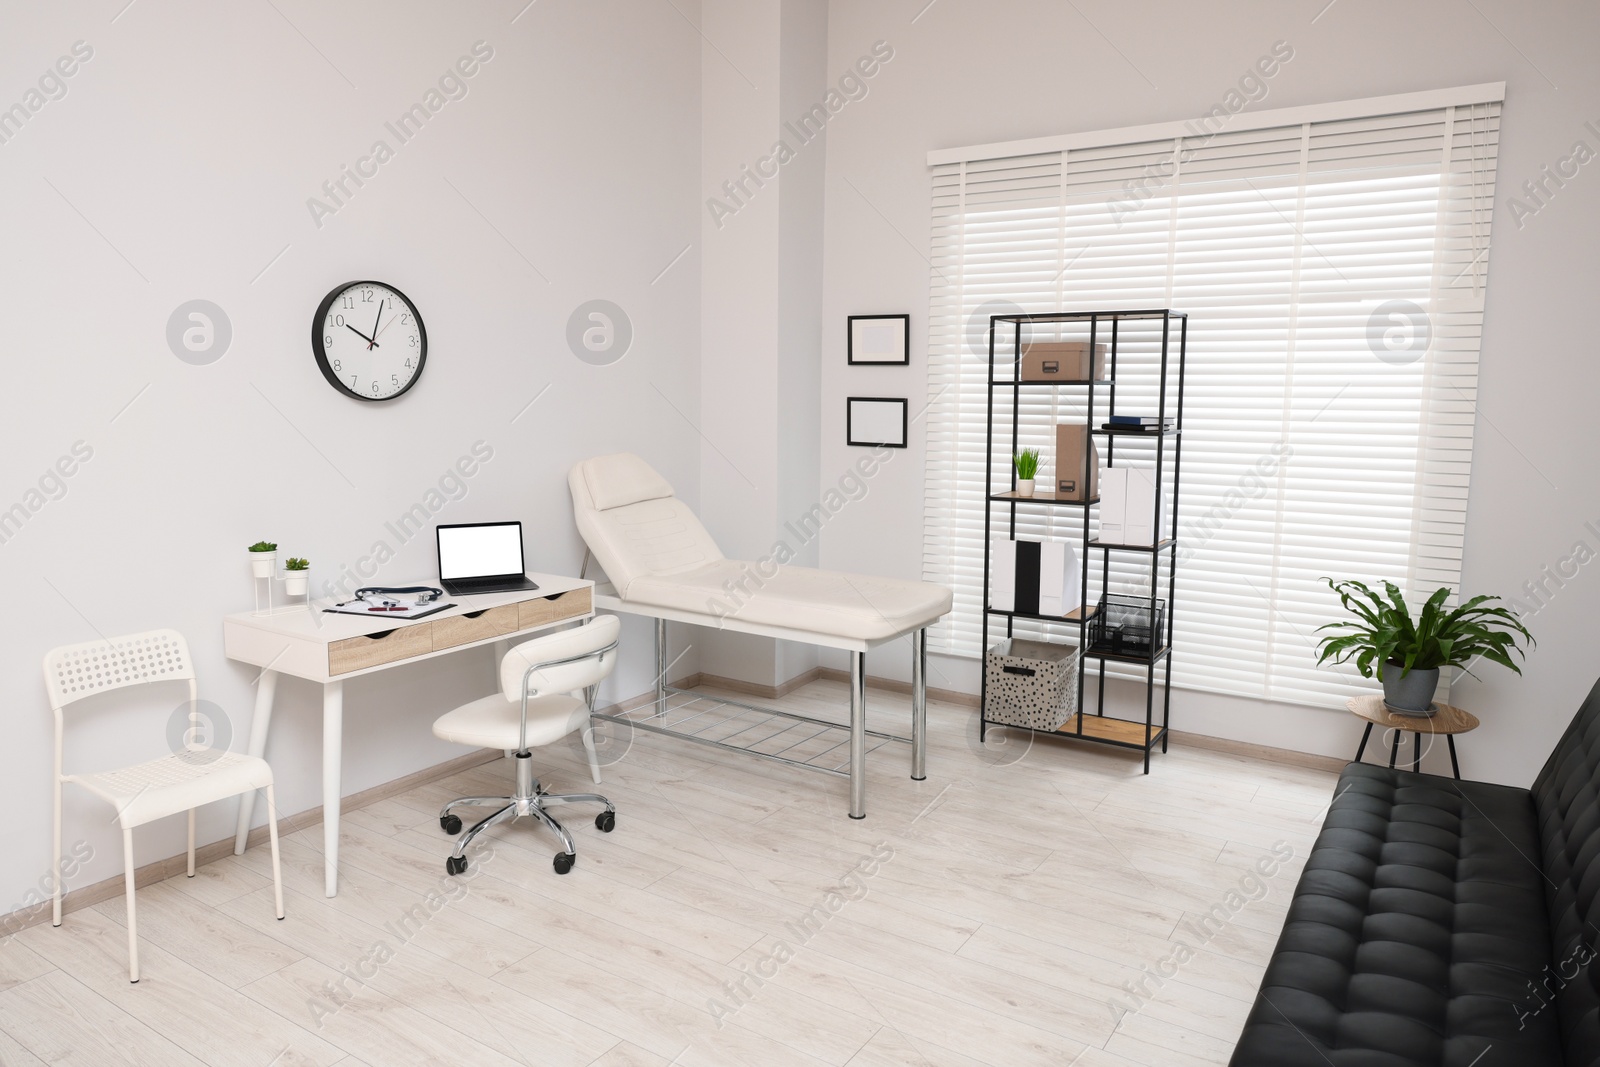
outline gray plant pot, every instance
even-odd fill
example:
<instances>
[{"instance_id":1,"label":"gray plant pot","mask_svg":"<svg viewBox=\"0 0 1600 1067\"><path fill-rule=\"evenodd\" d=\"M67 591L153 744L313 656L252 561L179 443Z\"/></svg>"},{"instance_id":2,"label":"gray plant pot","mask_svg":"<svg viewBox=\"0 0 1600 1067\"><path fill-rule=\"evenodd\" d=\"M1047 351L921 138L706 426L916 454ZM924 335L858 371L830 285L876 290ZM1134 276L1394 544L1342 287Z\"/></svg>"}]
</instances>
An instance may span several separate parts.
<instances>
[{"instance_id":1,"label":"gray plant pot","mask_svg":"<svg viewBox=\"0 0 1600 1067\"><path fill-rule=\"evenodd\" d=\"M1402 676L1403 666L1392 662L1385 664L1383 675L1384 702L1392 712L1422 716L1433 716L1432 699L1437 687L1440 672L1438 668L1423 670L1414 669Z\"/></svg>"}]
</instances>

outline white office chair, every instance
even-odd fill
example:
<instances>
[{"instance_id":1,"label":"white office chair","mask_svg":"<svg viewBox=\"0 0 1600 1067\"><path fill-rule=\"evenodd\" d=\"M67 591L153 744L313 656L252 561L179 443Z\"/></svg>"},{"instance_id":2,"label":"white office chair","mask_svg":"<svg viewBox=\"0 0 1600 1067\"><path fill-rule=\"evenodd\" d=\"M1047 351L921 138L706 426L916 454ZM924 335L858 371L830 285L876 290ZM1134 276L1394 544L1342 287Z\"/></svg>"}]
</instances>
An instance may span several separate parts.
<instances>
[{"instance_id":1,"label":"white office chair","mask_svg":"<svg viewBox=\"0 0 1600 1067\"><path fill-rule=\"evenodd\" d=\"M552 744L575 731L581 731L594 783L601 781L590 721L595 690L615 666L620 623L615 616L599 616L586 625L529 640L511 648L502 661L500 671L501 691L450 711L436 720L432 731L438 738L472 746L515 751L517 780L515 796L458 798L445 805L440 812L441 829L450 834L460 834L462 821L451 809L463 806L498 806L498 810L461 835L445 866L451 875L466 871L465 850L478 835L491 826L525 816L535 817L559 838L564 850L553 857L556 874L568 874L577 858L570 833L544 809L549 806L591 802L605 806L594 822L600 831L610 833L615 825L615 807L599 794L548 794L533 775L530 748Z\"/></svg>"},{"instance_id":2,"label":"white office chair","mask_svg":"<svg viewBox=\"0 0 1600 1067\"><path fill-rule=\"evenodd\" d=\"M122 829L131 983L139 980L132 831L135 827L186 810L188 814L188 877L195 876L195 810L197 806L262 788L266 792L277 919L285 918L272 774L264 760L233 752L195 747L129 767L88 774L64 774L64 710L73 703L104 692L137 685L177 681L188 681L189 730L185 734L186 747L201 723L194 668L183 636L173 630L157 630L53 649L43 659L43 673L55 722L54 862L51 869L54 883L52 922L58 928L62 922L60 871L62 844L62 784L75 783L114 806Z\"/></svg>"}]
</instances>

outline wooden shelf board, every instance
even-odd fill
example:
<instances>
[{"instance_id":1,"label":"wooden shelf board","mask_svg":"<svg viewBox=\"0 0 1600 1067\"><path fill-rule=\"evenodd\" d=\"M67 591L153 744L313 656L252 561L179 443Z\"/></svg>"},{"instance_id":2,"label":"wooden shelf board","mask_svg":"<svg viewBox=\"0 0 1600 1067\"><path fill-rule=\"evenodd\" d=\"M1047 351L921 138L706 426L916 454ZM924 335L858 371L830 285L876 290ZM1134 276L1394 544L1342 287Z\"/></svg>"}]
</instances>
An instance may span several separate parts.
<instances>
[{"instance_id":1,"label":"wooden shelf board","mask_svg":"<svg viewBox=\"0 0 1600 1067\"><path fill-rule=\"evenodd\" d=\"M1080 507L1099 503L1100 497L1095 497L1088 500L1059 498L1055 491L1037 490L1030 496L1022 496L1016 490L993 494L989 499L997 501L1014 501L1044 503Z\"/></svg>"},{"instance_id":2,"label":"wooden shelf board","mask_svg":"<svg viewBox=\"0 0 1600 1067\"><path fill-rule=\"evenodd\" d=\"M1079 386L1086 387L1092 385L1096 387L1115 385L1114 379L1096 379L1092 380L1076 379L1060 379L1056 380L1046 379L1036 380L1012 379L995 379L990 381L990 385L1000 387L1017 385L1026 386Z\"/></svg>"},{"instance_id":3,"label":"wooden shelf board","mask_svg":"<svg viewBox=\"0 0 1600 1067\"><path fill-rule=\"evenodd\" d=\"M1098 716L1075 715L1056 732L1078 737L1078 723L1081 718L1083 722L1082 735L1086 737L1142 747L1145 743L1145 723ZM1152 740L1160 735L1160 727L1152 727Z\"/></svg>"},{"instance_id":4,"label":"wooden shelf board","mask_svg":"<svg viewBox=\"0 0 1600 1067\"><path fill-rule=\"evenodd\" d=\"M1080 621L1084 618L1093 618L1098 611L1098 604L1075 608L1062 616L1049 616L1040 614L1010 611L991 607L986 610L988 614L1003 617L1010 617L1049 622L1066 622L1075 623Z\"/></svg>"}]
</instances>

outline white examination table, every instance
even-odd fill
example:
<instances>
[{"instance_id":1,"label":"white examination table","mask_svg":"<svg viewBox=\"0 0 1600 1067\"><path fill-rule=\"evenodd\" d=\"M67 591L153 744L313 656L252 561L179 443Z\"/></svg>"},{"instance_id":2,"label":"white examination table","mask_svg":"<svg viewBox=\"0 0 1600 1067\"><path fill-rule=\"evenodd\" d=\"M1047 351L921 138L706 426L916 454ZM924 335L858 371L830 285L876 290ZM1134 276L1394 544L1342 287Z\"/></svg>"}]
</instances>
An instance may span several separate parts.
<instances>
[{"instance_id":1,"label":"white examination table","mask_svg":"<svg viewBox=\"0 0 1600 1067\"><path fill-rule=\"evenodd\" d=\"M578 462L568 474L577 528L612 584L596 588L595 607L655 618L657 689L654 705L596 716L636 728L741 751L779 762L849 777L851 818L865 816L865 762L870 736L873 750L890 742L910 742L912 779L925 778L926 726L925 628L951 610L952 591L940 585L726 559L692 511L674 496L671 485L637 455L620 453ZM845 650L850 653L850 720L848 726L668 687L665 628L671 621ZM912 735L909 739L865 729L865 652L908 634L912 641ZM672 697L690 698L673 708ZM837 754L848 743L848 758Z\"/></svg>"}]
</instances>

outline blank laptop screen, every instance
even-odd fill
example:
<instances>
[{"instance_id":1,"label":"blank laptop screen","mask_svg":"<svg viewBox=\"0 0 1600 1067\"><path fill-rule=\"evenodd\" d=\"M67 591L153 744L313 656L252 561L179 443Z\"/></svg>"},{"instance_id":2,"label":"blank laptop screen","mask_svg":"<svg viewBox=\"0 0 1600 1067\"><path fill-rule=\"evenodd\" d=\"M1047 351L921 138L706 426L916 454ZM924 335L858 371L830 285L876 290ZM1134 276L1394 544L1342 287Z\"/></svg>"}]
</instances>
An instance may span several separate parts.
<instances>
[{"instance_id":1,"label":"blank laptop screen","mask_svg":"<svg viewBox=\"0 0 1600 1067\"><path fill-rule=\"evenodd\" d=\"M437 528L438 552L441 579L447 580L520 574L524 572L520 522L465 526L441 526Z\"/></svg>"}]
</instances>

